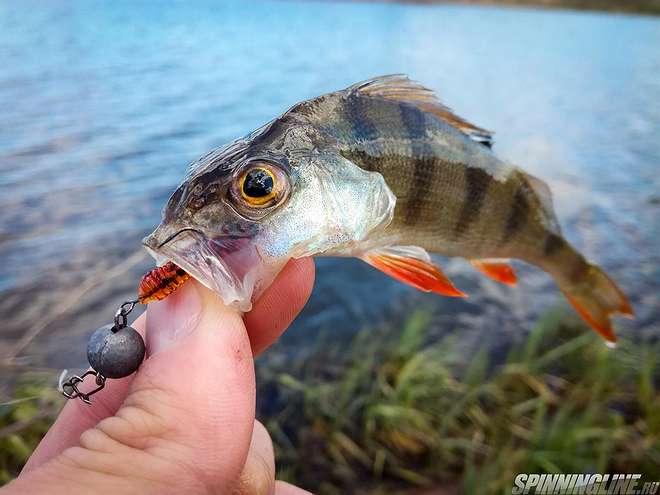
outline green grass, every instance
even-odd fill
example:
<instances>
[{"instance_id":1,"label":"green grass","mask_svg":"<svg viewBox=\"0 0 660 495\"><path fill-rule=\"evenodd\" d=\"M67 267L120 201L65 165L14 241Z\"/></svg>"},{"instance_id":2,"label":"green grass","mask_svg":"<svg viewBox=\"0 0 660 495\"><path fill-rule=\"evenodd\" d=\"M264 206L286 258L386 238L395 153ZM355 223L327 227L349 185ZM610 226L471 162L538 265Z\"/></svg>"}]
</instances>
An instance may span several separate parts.
<instances>
[{"instance_id":1,"label":"green grass","mask_svg":"<svg viewBox=\"0 0 660 495\"><path fill-rule=\"evenodd\" d=\"M321 494L399 492L426 486L451 488L442 493L509 493L515 473L602 472L644 473L646 479L660 479L660 349L657 344L636 344L624 341L617 350L606 349L599 337L571 318L555 313L545 317L522 343L511 348L508 357L492 364L485 350L468 356L459 355L452 341L460 338L460 331L440 342L428 342L427 331L430 315L418 311L400 328L365 329L349 343L337 344L320 343L317 350L298 360L281 360L269 352L258 364L260 419L266 424L274 440L278 462L278 476ZM57 393L32 377L17 388L16 401L0 406L0 485L17 473L61 406Z\"/></svg>"},{"instance_id":2,"label":"green grass","mask_svg":"<svg viewBox=\"0 0 660 495\"><path fill-rule=\"evenodd\" d=\"M0 486L11 480L20 470L32 452L51 425L65 400L44 375L33 374L24 376L16 388L13 401L0 404Z\"/></svg>"},{"instance_id":3,"label":"green grass","mask_svg":"<svg viewBox=\"0 0 660 495\"><path fill-rule=\"evenodd\" d=\"M473 356L457 356L450 340L429 345L424 341L428 315L416 312L401 331L389 329L361 333L349 346L330 351L321 349L291 370L266 368L261 374L276 376L280 385L278 401L281 407L275 414L262 416L276 443L280 476L321 494L345 493L357 485L372 493L414 485L458 487L460 493L509 493L515 474L522 472L542 473L633 472L660 479L660 398L656 388L660 379L658 346L640 346L625 341L615 352L605 347L600 338L576 322L553 314L539 323L523 344L513 347L504 363L493 367L484 351Z\"/></svg>"}]
</instances>

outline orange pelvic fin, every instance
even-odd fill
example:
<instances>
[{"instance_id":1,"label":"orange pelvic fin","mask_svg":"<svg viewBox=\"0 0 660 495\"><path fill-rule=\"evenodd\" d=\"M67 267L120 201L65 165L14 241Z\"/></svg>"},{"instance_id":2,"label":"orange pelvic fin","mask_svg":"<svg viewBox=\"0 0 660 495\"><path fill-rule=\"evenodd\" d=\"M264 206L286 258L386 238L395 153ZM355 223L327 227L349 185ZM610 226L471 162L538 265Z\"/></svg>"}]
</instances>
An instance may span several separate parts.
<instances>
[{"instance_id":1,"label":"orange pelvic fin","mask_svg":"<svg viewBox=\"0 0 660 495\"><path fill-rule=\"evenodd\" d=\"M395 279L405 283L425 292L432 292L451 297L467 297L464 293L455 287L445 274L435 265L431 261L429 255L424 249L413 246L404 246L375 249L365 253L360 257L370 265Z\"/></svg>"},{"instance_id":2,"label":"orange pelvic fin","mask_svg":"<svg viewBox=\"0 0 660 495\"><path fill-rule=\"evenodd\" d=\"M475 268L488 277L494 280L510 286L515 286L517 282L517 277L512 267L507 262L492 260L471 260L471 263Z\"/></svg>"}]
</instances>

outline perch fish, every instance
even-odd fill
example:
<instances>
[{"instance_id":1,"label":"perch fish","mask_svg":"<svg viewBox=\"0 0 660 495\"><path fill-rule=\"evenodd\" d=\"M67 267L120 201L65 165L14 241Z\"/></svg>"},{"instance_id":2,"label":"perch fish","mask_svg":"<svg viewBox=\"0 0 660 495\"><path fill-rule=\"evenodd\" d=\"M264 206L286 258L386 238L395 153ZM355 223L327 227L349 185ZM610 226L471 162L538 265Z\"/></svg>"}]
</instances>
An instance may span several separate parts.
<instances>
[{"instance_id":1,"label":"perch fish","mask_svg":"<svg viewBox=\"0 0 660 495\"><path fill-rule=\"evenodd\" d=\"M549 187L541 180L496 157L491 150L492 134L457 116L428 89L400 74L380 77L296 104L282 115L243 138L210 152L191 165L184 180L169 200L158 228L143 241L159 264L172 262L221 296L225 302L245 312L289 259L313 255L357 257L388 275L417 289L455 297L465 296L430 258L429 252L466 258L484 275L513 286L517 278L508 260L514 258L536 265L550 274L581 316L610 343L616 340L610 319L612 315L634 315L626 296L602 269L586 260L563 236L554 213Z\"/></svg>"}]
</instances>

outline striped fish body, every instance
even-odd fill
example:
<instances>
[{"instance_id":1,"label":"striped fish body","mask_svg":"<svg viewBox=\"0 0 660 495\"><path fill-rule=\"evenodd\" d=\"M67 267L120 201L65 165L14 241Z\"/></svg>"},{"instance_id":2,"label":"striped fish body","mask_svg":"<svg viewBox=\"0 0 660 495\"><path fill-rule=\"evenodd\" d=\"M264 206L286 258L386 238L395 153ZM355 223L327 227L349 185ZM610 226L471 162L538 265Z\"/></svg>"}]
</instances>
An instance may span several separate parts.
<instances>
[{"instance_id":1,"label":"striped fish body","mask_svg":"<svg viewBox=\"0 0 660 495\"><path fill-rule=\"evenodd\" d=\"M617 313L632 316L632 310L624 294L599 267L590 263L564 239L554 213L550 190L544 182L499 159L492 153L492 134L453 114L431 91L403 76L386 76L355 85L347 89L299 104L290 111L318 127L323 135L329 136L338 153L363 169L381 174L396 197L396 205L392 222L376 239L370 239L370 245L411 246L448 256L460 256L472 261L485 274L504 282L515 283L515 274L502 260L516 258L538 266L550 273L584 319L610 342L615 340L609 316ZM450 285L440 292L449 295L463 295ZM382 269L373 259L366 256L365 260Z\"/></svg>"},{"instance_id":2,"label":"striped fish body","mask_svg":"<svg viewBox=\"0 0 660 495\"><path fill-rule=\"evenodd\" d=\"M302 102L253 133L208 154L191 165L187 177L171 197L159 227L143 242L159 260L171 260L244 311L250 308L250 300L265 288L289 258L316 255L356 256L390 276L419 289L450 296L464 296L431 260L428 252L467 258L481 272L503 283L515 284L515 273L505 260L516 258L536 265L550 273L584 319L610 342L615 340L609 316L616 314L632 315L632 309L622 292L601 269L589 262L563 238L553 211L549 188L540 180L497 158L491 151L492 135L452 113L431 91L403 76L384 76Z\"/></svg>"},{"instance_id":3,"label":"striped fish body","mask_svg":"<svg viewBox=\"0 0 660 495\"><path fill-rule=\"evenodd\" d=\"M292 109L290 113L304 112L305 117L334 139L340 153L363 169L381 173L397 199L393 221L383 234L387 241L415 245L440 254L470 258L520 258L538 264L545 256L543 247L546 239L556 240L559 229L549 201L549 191L541 181L526 174L518 168L499 160L490 150L490 134L456 117L437 102L435 114L431 105L419 105L414 96L421 91L428 91L407 79L395 76L366 83L304 103ZM386 98L370 89L372 85L381 86L385 82L385 89L393 92L396 97Z\"/></svg>"}]
</instances>

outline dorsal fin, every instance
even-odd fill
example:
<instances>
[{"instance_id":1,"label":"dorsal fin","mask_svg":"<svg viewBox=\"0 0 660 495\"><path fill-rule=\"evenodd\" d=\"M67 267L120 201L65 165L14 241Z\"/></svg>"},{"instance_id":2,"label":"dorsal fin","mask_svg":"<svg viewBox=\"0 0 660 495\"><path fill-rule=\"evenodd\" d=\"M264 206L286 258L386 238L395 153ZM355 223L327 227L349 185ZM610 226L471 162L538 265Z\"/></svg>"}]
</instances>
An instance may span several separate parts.
<instances>
[{"instance_id":1,"label":"dorsal fin","mask_svg":"<svg viewBox=\"0 0 660 495\"><path fill-rule=\"evenodd\" d=\"M354 85L347 89L357 91L368 96L377 97L411 104L424 111L432 114L438 118L462 132L475 141L488 147L492 147L493 141L492 132L478 127L453 113L451 109L441 103L433 91L401 74L395 74L377 77Z\"/></svg>"},{"instance_id":2,"label":"dorsal fin","mask_svg":"<svg viewBox=\"0 0 660 495\"><path fill-rule=\"evenodd\" d=\"M536 194L542 207L542 211L551 229L555 232L560 232L560 227L555 214L553 205L552 194L549 186L544 181L521 170L519 172L527 183Z\"/></svg>"}]
</instances>

